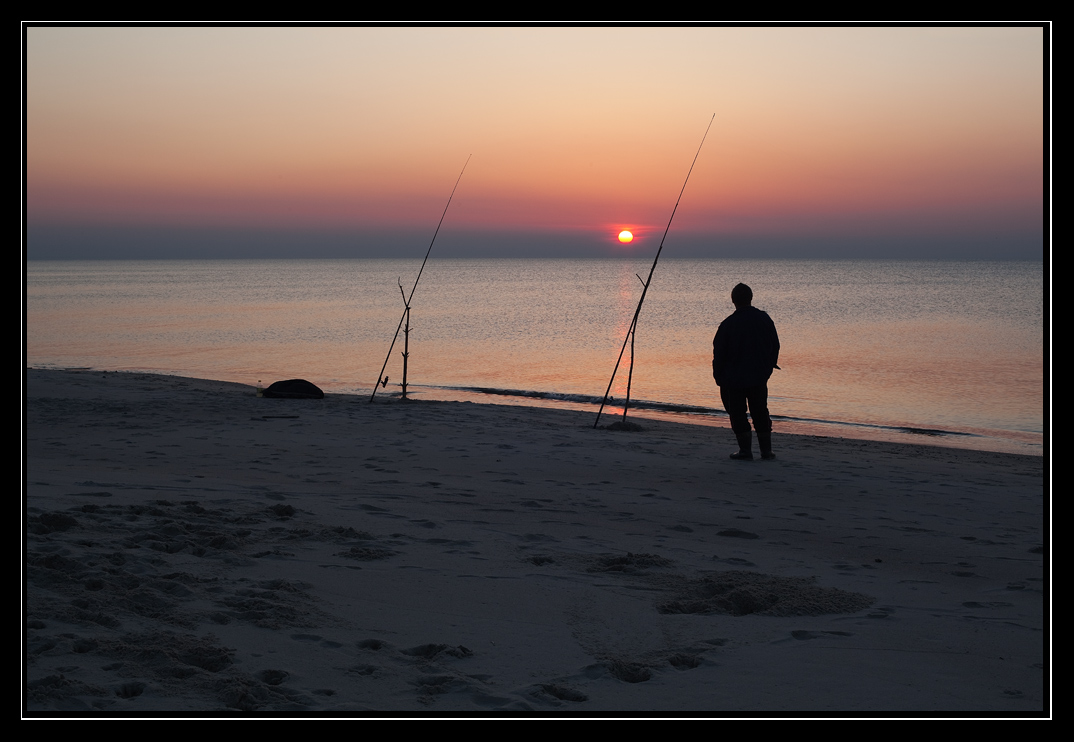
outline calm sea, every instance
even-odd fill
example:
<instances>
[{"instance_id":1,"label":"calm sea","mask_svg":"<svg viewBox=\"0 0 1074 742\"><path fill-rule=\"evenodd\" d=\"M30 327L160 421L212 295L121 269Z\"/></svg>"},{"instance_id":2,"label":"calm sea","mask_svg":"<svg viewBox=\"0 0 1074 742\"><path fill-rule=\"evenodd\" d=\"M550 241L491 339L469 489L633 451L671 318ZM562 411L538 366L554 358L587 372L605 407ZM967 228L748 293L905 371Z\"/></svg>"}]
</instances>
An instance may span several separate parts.
<instances>
[{"instance_id":1,"label":"calm sea","mask_svg":"<svg viewBox=\"0 0 1074 742\"><path fill-rule=\"evenodd\" d=\"M710 370L712 337L719 322L732 311L729 292L739 280L753 286L755 305L771 314L781 338L780 366L770 382L770 405L778 431L917 442L1041 455L1043 449L1044 359L1043 263L1037 262L661 260L637 326L631 416L666 416L727 426ZM26 364L33 367L152 371L255 384L300 376L332 392L369 395L403 311L399 282L409 291L420 263L416 260L244 260L226 261L30 261L26 269ZM415 397L590 409L596 413L624 339L652 256L631 260L429 260L412 304L408 382ZM401 370L402 333L388 366L389 386L378 394L397 393ZM621 370L611 394L618 399L625 393L626 373Z\"/></svg>"}]
</instances>

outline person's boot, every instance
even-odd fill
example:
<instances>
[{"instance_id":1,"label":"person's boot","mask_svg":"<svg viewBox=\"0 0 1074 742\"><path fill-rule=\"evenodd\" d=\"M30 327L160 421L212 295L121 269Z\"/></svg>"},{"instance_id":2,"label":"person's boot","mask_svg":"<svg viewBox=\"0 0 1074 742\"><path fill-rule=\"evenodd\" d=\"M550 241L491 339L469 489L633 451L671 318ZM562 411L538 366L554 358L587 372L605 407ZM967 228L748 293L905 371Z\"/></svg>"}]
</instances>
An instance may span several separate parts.
<instances>
[{"instance_id":1,"label":"person's boot","mask_svg":"<svg viewBox=\"0 0 1074 742\"><path fill-rule=\"evenodd\" d=\"M775 458L775 455L772 450L771 435L771 431L766 432L758 432L757 435L762 460L771 460Z\"/></svg>"},{"instance_id":2,"label":"person's boot","mask_svg":"<svg viewBox=\"0 0 1074 742\"><path fill-rule=\"evenodd\" d=\"M730 454L730 458L734 460L753 460L753 456L751 451L752 445L752 431L735 432L740 451Z\"/></svg>"}]
</instances>

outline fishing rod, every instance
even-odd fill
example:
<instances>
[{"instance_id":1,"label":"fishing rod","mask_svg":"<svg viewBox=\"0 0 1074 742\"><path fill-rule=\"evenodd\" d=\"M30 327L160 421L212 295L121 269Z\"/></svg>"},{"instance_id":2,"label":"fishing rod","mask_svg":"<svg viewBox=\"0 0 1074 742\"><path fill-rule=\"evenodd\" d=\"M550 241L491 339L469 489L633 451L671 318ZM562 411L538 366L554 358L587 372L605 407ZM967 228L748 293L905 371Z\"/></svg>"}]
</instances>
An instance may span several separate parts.
<instances>
[{"instance_id":1,"label":"fishing rod","mask_svg":"<svg viewBox=\"0 0 1074 742\"><path fill-rule=\"evenodd\" d=\"M631 324L626 336L600 407L593 428L597 427L602 412L607 402L614 380L629 340L631 351L626 397L624 403L623 419L625 423L628 410L634 360L634 341L639 315L649 287L667 235L695 164L715 116L714 112L707 127L689 170L660 243L655 257L646 280L642 280L640 276L636 274L644 286Z\"/></svg>"},{"instance_id":2,"label":"fishing rod","mask_svg":"<svg viewBox=\"0 0 1074 742\"><path fill-rule=\"evenodd\" d=\"M387 378L383 376L399 333L405 320L409 318L410 303L430 254L431 250L447 212L456 189L472 155L471 153L467 159L453 188L420 268L409 296L404 296L404 310L383 365L373 389L369 402L372 403L378 386L387 386ZM404 368L406 361L406 354L404 354ZM400 292L404 291L400 283Z\"/></svg>"}]
</instances>

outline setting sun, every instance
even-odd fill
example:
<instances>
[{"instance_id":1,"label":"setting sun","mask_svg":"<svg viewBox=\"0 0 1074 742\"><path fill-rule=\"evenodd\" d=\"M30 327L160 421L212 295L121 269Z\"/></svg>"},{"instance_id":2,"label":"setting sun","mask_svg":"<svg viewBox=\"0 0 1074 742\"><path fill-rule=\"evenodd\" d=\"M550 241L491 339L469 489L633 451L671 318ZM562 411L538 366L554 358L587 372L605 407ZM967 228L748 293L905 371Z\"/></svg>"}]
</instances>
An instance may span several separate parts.
<instances>
[{"instance_id":1,"label":"setting sun","mask_svg":"<svg viewBox=\"0 0 1074 742\"><path fill-rule=\"evenodd\" d=\"M633 239L633 234L627 230L622 230L618 236L618 240L622 243L630 243Z\"/></svg>"}]
</instances>

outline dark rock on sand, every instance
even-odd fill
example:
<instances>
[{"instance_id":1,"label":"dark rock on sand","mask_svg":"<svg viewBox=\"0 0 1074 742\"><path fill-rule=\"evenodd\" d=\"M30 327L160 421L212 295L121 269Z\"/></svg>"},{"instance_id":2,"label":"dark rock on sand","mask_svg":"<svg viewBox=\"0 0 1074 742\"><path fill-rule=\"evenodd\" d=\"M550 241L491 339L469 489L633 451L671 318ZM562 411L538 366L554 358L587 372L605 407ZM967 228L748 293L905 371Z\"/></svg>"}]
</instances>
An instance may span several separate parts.
<instances>
[{"instance_id":1,"label":"dark rock on sand","mask_svg":"<svg viewBox=\"0 0 1074 742\"><path fill-rule=\"evenodd\" d=\"M303 379L291 379L293 380L277 381L272 384L263 391L263 397L270 398L301 399L324 399L324 394L322 390L310 382Z\"/></svg>"}]
</instances>

